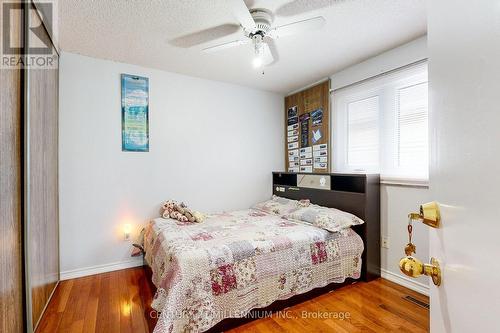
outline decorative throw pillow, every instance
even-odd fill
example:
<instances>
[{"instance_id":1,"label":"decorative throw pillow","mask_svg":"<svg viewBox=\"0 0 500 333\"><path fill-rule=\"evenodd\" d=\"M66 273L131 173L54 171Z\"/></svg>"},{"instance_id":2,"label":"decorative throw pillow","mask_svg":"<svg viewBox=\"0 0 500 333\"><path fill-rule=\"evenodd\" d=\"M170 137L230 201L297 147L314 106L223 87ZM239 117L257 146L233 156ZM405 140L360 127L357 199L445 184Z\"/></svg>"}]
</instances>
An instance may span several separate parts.
<instances>
[{"instance_id":1,"label":"decorative throw pillow","mask_svg":"<svg viewBox=\"0 0 500 333\"><path fill-rule=\"evenodd\" d=\"M352 214L333 208L329 208L313 204L306 207L301 208L290 213L285 216L288 219L301 221L309 223L317 227L333 232L337 232L352 226L362 224L365 222L353 214Z\"/></svg>"},{"instance_id":2,"label":"decorative throw pillow","mask_svg":"<svg viewBox=\"0 0 500 333\"><path fill-rule=\"evenodd\" d=\"M291 213L302 207L306 207L309 206L310 202L308 199L300 200L301 201L293 200L273 195L272 199L256 204L252 208L276 215L283 216Z\"/></svg>"}]
</instances>

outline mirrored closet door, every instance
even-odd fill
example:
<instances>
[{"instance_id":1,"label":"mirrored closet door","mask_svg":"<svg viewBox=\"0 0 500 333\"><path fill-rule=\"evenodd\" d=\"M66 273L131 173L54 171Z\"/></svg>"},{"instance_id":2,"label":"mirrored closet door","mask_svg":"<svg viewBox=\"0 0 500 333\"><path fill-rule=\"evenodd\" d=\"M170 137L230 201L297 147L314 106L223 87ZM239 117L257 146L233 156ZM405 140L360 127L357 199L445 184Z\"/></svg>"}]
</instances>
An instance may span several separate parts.
<instances>
[{"instance_id":1,"label":"mirrored closet door","mask_svg":"<svg viewBox=\"0 0 500 333\"><path fill-rule=\"evenodd\" d=\"M51 56L54 65L41 67L34 66L25 71L26 112L25 117L25 215L25 245L26 255L25 262L26 266L27 320L29 326L35 329L51 296L54 291L59 280L59 248L58 197L58 65L59 57L57 52L52 51ZM41 45L55 50L47 25L40 18L45 14L42 7L34 10L33 3L28 17L30 27L44 27L37 30L37 34L27 34L31 51L33 45ZM41 52L34 50L34 55L39 56Z\"/></svg>"},{"instance_id":2,"label":"mirrored closet door","mask_svg":"<svg viewBox=\"0 0 500 333\"><path fill-rule=\"evenodd\" d=\"M1 0L2 18L9 17L2 26L3 32L8 31L9 38L2 38L2 57L6 55L18 59L39 58L52 61L50 66L40 66L41 61L31 67L15 66L3 66L0 70L0 225L0 332L34 332L59 280L58 154L58 68L59 56L53 42L50 28L46 23L53 13L43 12L54 8L46 7L37 10L32 1L11 1Z\"/></svg>"},{"instance_id":3,"label":"mirrored closet door","mask_svg":"<svg viewBox=\"0 0 500 333\"><path fill-rule=\"evenodd\" d=\"M22 79L23 71L19 68L10 69L1 67L0 72L0 232L0 332L20 332L24 331L23 316L23 288L22 223L22 108L23 92ZM11 42L21 46L23 38L22 27L22 14L19 10L10 15L10 34ZM0 3L4 6L4 0Z\"/></svg>"}]
</instances>

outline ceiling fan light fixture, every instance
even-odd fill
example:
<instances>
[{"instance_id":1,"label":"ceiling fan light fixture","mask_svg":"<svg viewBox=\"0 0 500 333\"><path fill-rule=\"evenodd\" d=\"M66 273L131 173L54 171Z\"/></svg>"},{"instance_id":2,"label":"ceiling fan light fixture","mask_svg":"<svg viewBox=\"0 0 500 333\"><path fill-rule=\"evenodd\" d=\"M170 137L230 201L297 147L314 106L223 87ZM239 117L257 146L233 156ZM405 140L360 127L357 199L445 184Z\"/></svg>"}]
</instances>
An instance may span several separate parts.
<instances>
[{"instance_id":1,"label":"ceiling fan light fixture","mask_svg":"<svg viewBox=\"0 0 500 333\"><path fill-rule=\"evenodd\" d=\"M254 57L254 58L252 62L253 67L257 69L261 67L262 67L263 63L263 61L262 57L258 56Z\"/></svg>"},{"instance_id":2,"label":"ceiling fan light fixture","mask_svg":"<svg viewBox=\"0 0 500 333\"><path fill-rule=\"evenodd\" d=\"M253 60L252 63L254 68L258 68L262 67L263 63L264 51L264 44L263 39L261 35L257 34L252 37L254 44L255 55Z\"/></svg>"}]
</instances>

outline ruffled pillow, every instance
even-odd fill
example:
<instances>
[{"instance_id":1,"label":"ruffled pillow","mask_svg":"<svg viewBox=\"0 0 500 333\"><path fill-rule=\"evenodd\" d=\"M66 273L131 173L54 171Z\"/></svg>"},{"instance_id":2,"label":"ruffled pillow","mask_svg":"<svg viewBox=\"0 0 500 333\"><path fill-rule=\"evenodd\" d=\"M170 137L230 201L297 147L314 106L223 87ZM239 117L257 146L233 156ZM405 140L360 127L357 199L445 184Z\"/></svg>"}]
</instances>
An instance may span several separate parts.
<instances>
[{"instance_id":1,"label":"ruffled pillow","mask_svg":"<svg viewBox=\"0 0 500 333\"><path fill-rule=\"evenodd\" d=\"M309 223L317 227L333 232L337 232L355 225L359 225L364 223L363 220L352 214L333 208L322 207L322 206L312 204L307 207L300 208L291 212L285 216L288 219L301 221Z\"/></svg>"},{"instance_id":2,"label":"ruffled pillow","mask_svg":"<svg viewBox=\"0 0 500 333\"><path fill-rule=\"evenodd\" d=\"M273 195L272 199L257 204L252 207L254 209L260 210L268 213L283 216L287 215L295 211L300 208L309 206L310 202L308 199L300 200L293 200Z\"/></svg>"}]
</instances>

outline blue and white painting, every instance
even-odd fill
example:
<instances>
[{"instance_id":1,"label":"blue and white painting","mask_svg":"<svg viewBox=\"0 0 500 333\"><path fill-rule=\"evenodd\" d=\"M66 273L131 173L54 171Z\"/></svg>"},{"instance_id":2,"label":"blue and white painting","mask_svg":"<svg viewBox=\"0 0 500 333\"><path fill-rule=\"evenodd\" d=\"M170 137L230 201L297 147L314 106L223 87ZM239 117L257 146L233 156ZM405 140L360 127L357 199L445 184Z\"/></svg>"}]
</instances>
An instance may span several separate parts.
<instances>
[{"instance_id":1,"label":"blue and white painting","mask_svg":"<svg viewBox=\"0 0 500 333\"><path fill-rule=\"evenodd\" d=\"M122 151L149 152L149 79L144 77L135 76L126 74L121 74L121 91L122 125Z\"/></svg>"}]
</instances>

